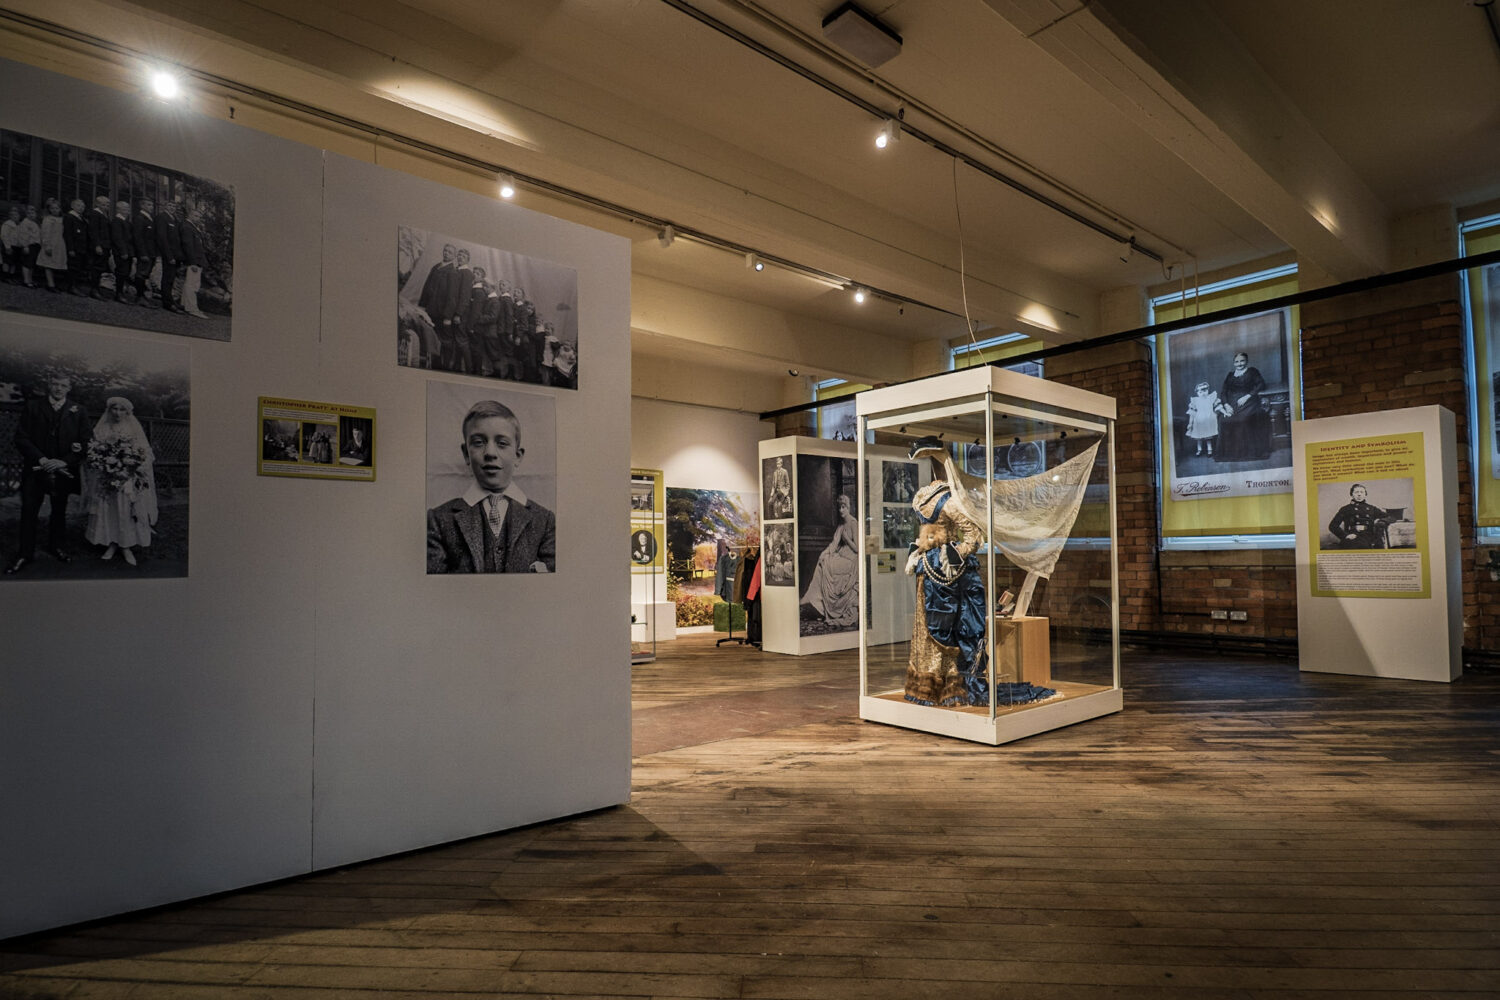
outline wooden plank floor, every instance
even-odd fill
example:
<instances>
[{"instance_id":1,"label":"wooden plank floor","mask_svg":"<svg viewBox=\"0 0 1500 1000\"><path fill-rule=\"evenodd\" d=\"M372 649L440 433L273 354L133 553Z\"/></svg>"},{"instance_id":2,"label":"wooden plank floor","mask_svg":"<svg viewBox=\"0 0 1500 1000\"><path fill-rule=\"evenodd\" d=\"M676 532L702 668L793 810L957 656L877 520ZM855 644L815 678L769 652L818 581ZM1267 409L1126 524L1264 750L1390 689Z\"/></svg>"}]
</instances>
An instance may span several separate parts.
<instances>
[{"instance_id":1,"label":"wooden plank floor","mask_svg":"<svg viewBox=\"0 0 1500 1000\"><path fill-rule=\"evenodd\" d=\"M1471 998L1500 996L1500 675L1469 675L1452 686L1307 675L1285 661L1128 656L1125 712L995 749L856 721L853 655L792 658L692 638L665 645L657 663L636 668L636 789L631 805L149 913L0 943L0 996L8 1000L305 1000L460 997L1041 998Z\"/></svg>"}]
</instances>

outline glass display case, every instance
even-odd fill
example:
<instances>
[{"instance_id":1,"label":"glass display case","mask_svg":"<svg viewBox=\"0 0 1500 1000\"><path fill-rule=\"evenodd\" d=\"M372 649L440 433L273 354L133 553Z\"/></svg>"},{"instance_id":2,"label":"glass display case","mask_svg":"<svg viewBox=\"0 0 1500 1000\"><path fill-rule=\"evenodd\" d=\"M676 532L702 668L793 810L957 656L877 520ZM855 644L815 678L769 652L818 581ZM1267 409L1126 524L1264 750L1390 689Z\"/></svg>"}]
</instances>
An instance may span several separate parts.
<instances>
[{"instance_id":1,"label":"glass display case","mask_svg":"<svg viewBox=\"0 0 1500 1000\"><path fill-rule=\"evenodd\" d=\"M868 608L860 623L861 718L996 745L1118 711L1123 703L1119 669L1118 570L1113 483L1115 404L1108 396L986 366L865 392L857 397L861 475L867 436L883 447L900 446L921 471L911 481L923 483L907 504L889 501L878 484L860 482L861 572L869 572L873 557L891 548L890 525L903 524L909 536L899 558L913 602Z\"/></svg>"}]
</instances>

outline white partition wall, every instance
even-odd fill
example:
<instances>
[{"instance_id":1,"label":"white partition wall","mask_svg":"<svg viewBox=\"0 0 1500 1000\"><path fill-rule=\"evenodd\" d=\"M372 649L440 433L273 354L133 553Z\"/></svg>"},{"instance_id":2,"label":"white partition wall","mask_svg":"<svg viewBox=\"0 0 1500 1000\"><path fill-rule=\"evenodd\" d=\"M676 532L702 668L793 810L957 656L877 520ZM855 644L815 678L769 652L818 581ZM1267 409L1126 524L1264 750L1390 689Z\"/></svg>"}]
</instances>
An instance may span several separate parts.
<instances>
[{"instance_id":1,"label":"white partition wall","mask_svg":"<svg viewBox=\"0 0 1500 1000\"><path fill-rule=\"evenodd\" d=\"M8 94L4 127L215 179L234 187L236 212L233 337L228 343L0 312L0 331L28 329L179 346L188 353L192 393L189 558L186 578L55 580L5 576L0 587L0 938L624 802L629 794L628 592L623 561L600 563L598 552L620 552L629 481L629 248L628 241L261 134L27 67L0 62L0 93ZM396 366L396 226L417 225L576 269L580 363L578 391L525 386ZM429 576L425 571L426 394L429 379L552 397L556 418L556 575ZM371 483L257 477L258 395L375 407L378 478ZM83 533L76 507L70 532Z\"/></svg>"},{"instance_id":2,"label":"white partition wall","mask_svg":"<svg viewBox=\"0 0 1500 1000\"><path fill-rule=\"evenodd\" d=\"M1443 407L1431 406L1299 421L1293 424L1294 486L1297 564L1299 661L1301 670L1448 682L1459 676L1462 668L1462 599L1457 501L1457 450L1454 415Z\"/></svg>"},{"instance_id":3,"label":"white partition wall","mask_svg":"<svg viewBox=\"0 0 1500 1000\"><path fill-rule=\"evenodd\" d=\"M844 496L851 497L850 514L857 525L860 515L855 483L856 443L792 436L761 441L762 485L762 648L769 652L803 655L859 646L858 620L853 603L844 614L819 607L830 574L820 573L818 563L828 544L837 542L828 562L843 569L843 537L834 538L838 522L837 489L808 478L846 475L849 481L837 480ZM884 508L910 510L910 494L903 502L881 503L886 463L908 467L912 493L930 479L930 472L897 448L868 446L866 450L871 496L866 498L867 528L856 528L850 565L855 570L855 592L858 588L858 533L868 529L875 542L871 549L890 549L871 559L869 599L856 604L874 610L875 642L905 641L916 600L903 570L909 539L894 529L891 546L884 546ZM789 538L792 557L790 571L776 572L768 562L779 537ZM790 507L776 507L772 502L779 458L791 484Z\"/></svg>"}]
</instances>

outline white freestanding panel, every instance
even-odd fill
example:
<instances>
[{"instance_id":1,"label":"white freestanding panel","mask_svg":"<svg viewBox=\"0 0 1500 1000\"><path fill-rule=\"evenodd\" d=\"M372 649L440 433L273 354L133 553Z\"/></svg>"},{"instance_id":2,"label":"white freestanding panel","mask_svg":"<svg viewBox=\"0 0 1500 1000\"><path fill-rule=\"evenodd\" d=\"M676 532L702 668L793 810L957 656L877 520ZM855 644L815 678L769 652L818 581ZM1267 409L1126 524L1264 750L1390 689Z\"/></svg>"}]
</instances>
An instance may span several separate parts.
<instances>
[{"instance_id":1,"label":"white freestanding panel","mask_svg":"<svg viewBox=\"0 0 1500 1000\"><path fill-rule=\"evenodd\" d=\"M764 544L768 524L791 524L796 573L794 586L764 586L765 570L762 566L762 648L769 652L804 655L859 646L859 629L829 634L801 635L801 595L805 584L800 543L804 528L798 516L801 487L798 477L798 455L813 455L857 461L856 443L794 436L761 440L758 450L762 461L784 456L792 474L793 517L762 522L762 539ZM870 566L871 590L869 598L876 625L871 641L878 643L903 639L914 609L914 598L900 569L906 554L903 547L899 553L891 549L889 561L896 568L891 572L880 572L875 565ZM867 446L865 452L871 478L879 483L884 461L910 462L899 448ZM872 553L882 549L881 525L878 519L864 524ZM918 485L924 484L930 476L923 470ZM762 514L764 519L767 499L762 495ZM874 506L879 507L878 494Z\"/></svg>"},{"instance_id":2,"label":"white freestanding panel","mask_svg":"<svg viewBox=\"0 0 1500 1000\"><path fill-rule=\"evenodd\" d=\"M1457 499L1457 448L1454 415L1442 406L1427 406L1299 421L1293 424L1299 664L1303 671L1449 682L1462 672L1462 591ZM1392 548L1341 550L1331 533L1329 511L1348 500L1355 484L1365 485L1370 502L1383 508L1409 505L1415 509L1394 511L1386 543ZM1419 580L1402 568L1402 559L1415 566L1418 558L1424 563ZM1342 564L1325 564L1320 586L1318 560L1332 557ZM1424 584L1426 592L1401 592ZM1412 455L1413 446L1420 448L1420 463Z\"/></svg>"},{"instance_id":3,"label":"white freestanding panel","mask_svg":"<svg viewBox=\"0 0 1500 1000\"><path fill-rule=\"evenodd\" d=\"M0 63L6 127L212 178L234 186L236 205L233 341L212 342L3 313L0 323L178 343L191 350L190 576L181 579L56 582L4 578L0 591L0 938L159 904L627 801L630 769L627 569L619 554L629 478L629 243L622 239L332 155L260 133L17 64ZM503 384L507 391L551 393L556 397L558 568L556 576L429 577L425 572L425 371L396 367L396 226L410 224L574 267L579 279L581 389L575 392ZM378 480L372 484L257 477L256 400L260 394L376 407Z\"/></svg>"}]
</instances>

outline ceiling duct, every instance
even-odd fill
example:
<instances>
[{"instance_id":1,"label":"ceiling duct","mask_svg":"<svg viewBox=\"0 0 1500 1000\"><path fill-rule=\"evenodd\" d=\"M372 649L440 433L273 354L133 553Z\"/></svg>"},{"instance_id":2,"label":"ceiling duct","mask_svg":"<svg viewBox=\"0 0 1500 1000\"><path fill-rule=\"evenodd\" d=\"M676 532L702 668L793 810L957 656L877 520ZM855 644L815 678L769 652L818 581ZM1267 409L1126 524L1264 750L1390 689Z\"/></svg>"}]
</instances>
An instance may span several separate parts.
<instances>
[{"instance_id":1,"label":"ceiling duct","mask_svg":"<svg viewBox=\"0 0 1500 1000\"><path fill-rule=\"evenodd\" d=\"M871 68L880 66L900 53L902 46L902 37L878 19L852 2L845 2L823 20L822 27L825 38Z\"/></svg>"}]
</instances>

